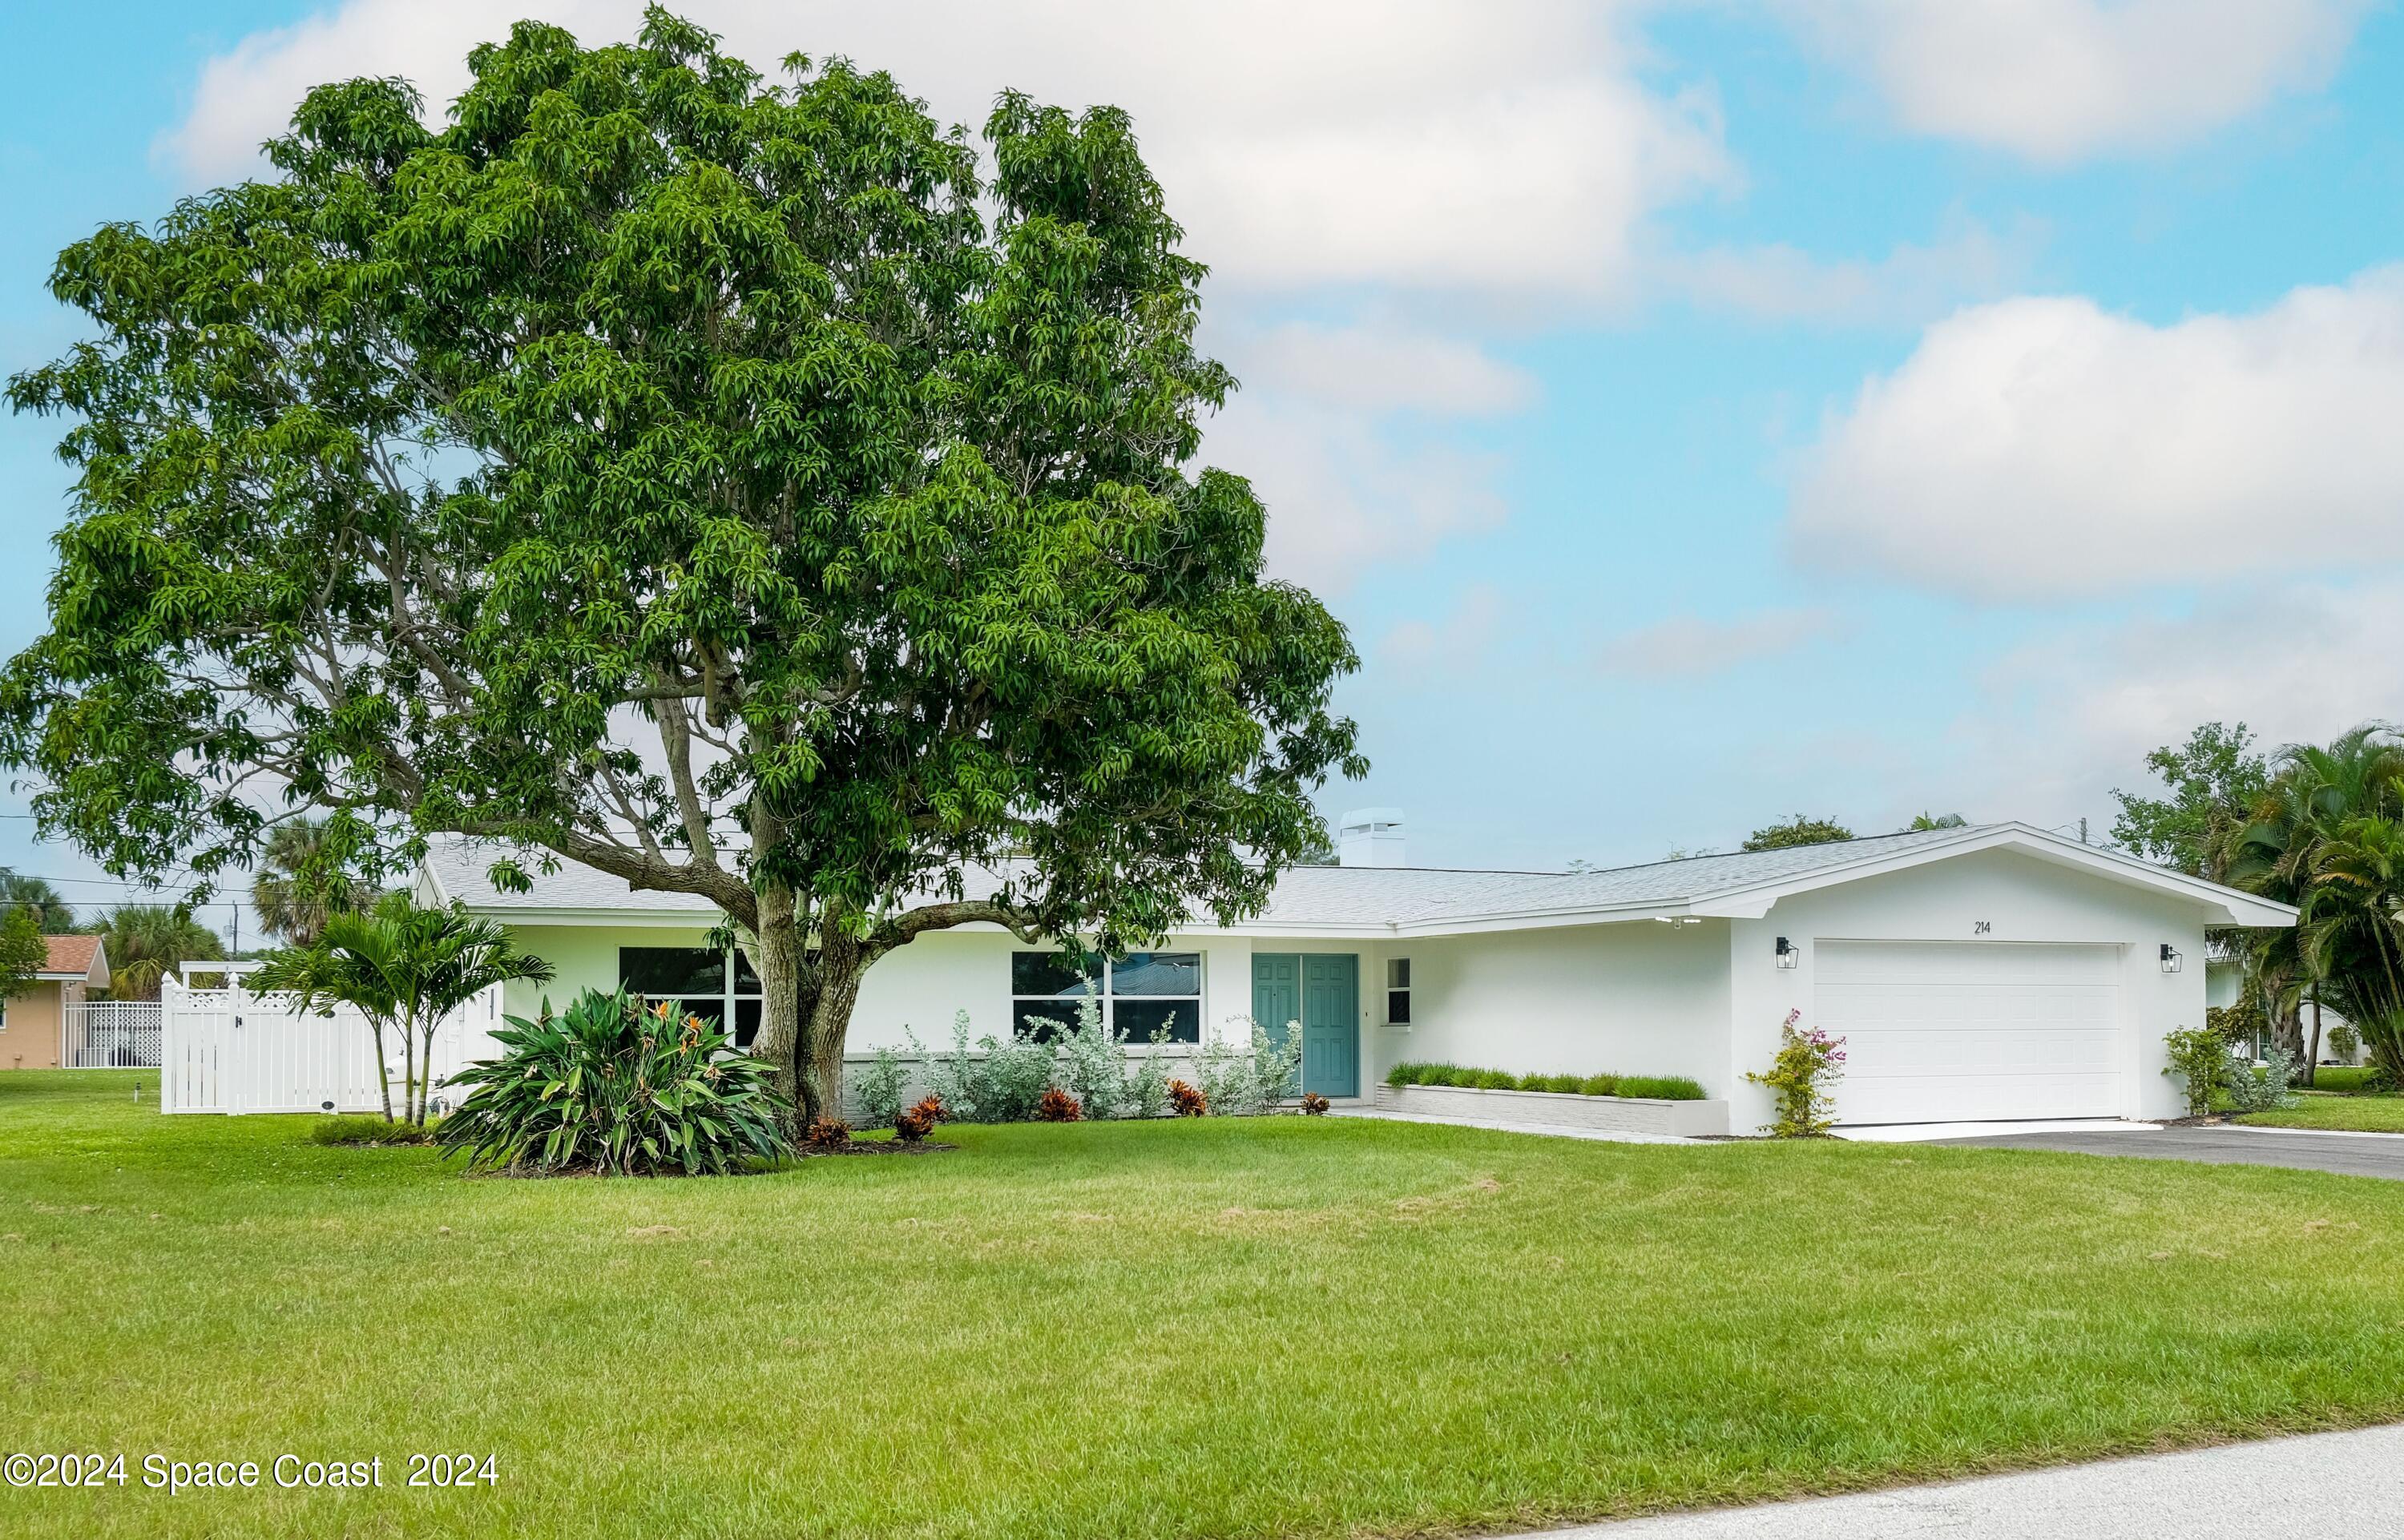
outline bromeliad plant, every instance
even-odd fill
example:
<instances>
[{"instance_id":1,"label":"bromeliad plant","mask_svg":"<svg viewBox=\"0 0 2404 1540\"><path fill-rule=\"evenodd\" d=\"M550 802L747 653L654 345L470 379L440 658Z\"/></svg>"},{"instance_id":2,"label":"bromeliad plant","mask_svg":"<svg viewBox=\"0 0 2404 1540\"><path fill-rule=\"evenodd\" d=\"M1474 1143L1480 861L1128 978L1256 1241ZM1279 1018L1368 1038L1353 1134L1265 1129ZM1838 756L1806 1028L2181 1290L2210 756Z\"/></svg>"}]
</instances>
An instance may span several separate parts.
<instances>
[{"instance_id":1,"label":"bromeliad plant","mask_svg":"<svg viewBox=\"0 0 2404 1540\"><path fill-rule=\"evenodd\" d=\"M458 1079L472 1089L459 1110L440 1125L440 1139L448 1151L467 1153L468 1166L525 1173L726 1174L749 1158L772 1159L789 1152L779 1121L787 1109L770 1085L770 1066L737 1051L713 1020L681 1012L674 1001L647 1006L629 994L588 990L561 1015L545 1010L537 1021L513 1016L495 1036L507 1049L501 1059L473 1065Z\"/></svg>"},{"instance_id":2,"label":"bromeliad plant","mask_svg":"<svg viewBox=\"0 0 2404 1540\"><path fill-rule=\"evenodd\" d=\"M1846 1057L1841 1037L1831 1037L1823 1029L1797 1029L1802 1012L1792 1009L1781 1028L1781 1046L1768 1072L1747 1072L1747 1082L1771 1086L1777 1097L1776 1117L1762 1129L1776 1138L1826 1137L1833 1126L1834 1083L1840 1078Z\"/></svg>"}]
</instances>

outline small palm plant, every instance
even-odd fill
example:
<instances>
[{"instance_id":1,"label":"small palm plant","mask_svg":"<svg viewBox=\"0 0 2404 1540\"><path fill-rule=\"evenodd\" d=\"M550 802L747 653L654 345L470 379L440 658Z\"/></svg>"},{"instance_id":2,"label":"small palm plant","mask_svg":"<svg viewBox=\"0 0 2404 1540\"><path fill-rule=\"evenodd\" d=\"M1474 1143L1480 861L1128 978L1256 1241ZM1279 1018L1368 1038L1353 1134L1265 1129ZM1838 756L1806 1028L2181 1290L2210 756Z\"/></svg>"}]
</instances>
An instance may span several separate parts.
<instances>
[{"instance_id":1,"label":"small palm plant","mask_svg":"<svg viewBox=\"0 0 2404 1540\"><path fill-rule=\"evenodd\" d=\"M790 1152L779 1119L786 1108L770 1085L771 1065L737 1050L714 1020L682 1012L673 1001L648 1006L629 994L587 990L560 1015L546 1008L537 1021L512 1016L494 1036L506 1049L501 1059L472 1065L457 1079L471 1088L459 1109L440 1125L439 1138L447 1150L468 1154L469 1167L539 1173L597 1171L606 1174L725 1174L751 1157L772 1159ZM841 1141L829 1127L824 1136L830 1144Z\"/></svg>"},{"instance_id":2,"label":"small palm plant","mask_svg":"<svg viewBox=\"0 0 2404 1540\"><path fill-rule=\"evenodd\" d=\"M384 1046L386 1032L398 1031L404 1045L403 1121L423 1127L430 1085L433 1040L441 1019L491 986L513 980L547 981L554 971L542 959L519 952L502 925L468 916L462 907L419 909L405 893L387 894L370 912L330 914L311 945L271 953L250 982L258 991L291 991L302 1011L326 1011L336 1001L353 1004L366 1015L373 1037L384 1116L394 1119Z\"/></svg>"}]
</instances>

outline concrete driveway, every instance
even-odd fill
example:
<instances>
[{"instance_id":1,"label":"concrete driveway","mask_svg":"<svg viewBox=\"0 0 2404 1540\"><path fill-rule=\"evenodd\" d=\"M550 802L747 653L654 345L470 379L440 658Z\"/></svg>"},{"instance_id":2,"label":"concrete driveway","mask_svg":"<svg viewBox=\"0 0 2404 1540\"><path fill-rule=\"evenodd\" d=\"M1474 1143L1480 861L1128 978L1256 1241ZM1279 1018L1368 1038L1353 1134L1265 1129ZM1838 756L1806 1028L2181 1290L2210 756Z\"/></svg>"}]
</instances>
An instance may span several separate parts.
<instances>
[{"instance_id":1,"label":"concrete driveway","mask_svg":"<svg viewBox=\"0 0 2404 1540\"><path fill-rule=\"evenodd\" d=\"M1880 1492L1634 1520L1551 1533L1544 1540L2117 1540L2175 1536L2182 1540L2333 1540L2397 1533L2397 1515L2404 1509L2404 1428L2384 1428L2267 1441Z\"/></svg>"},{"instance_id":2,"label":"concrete driveway","mask_svg":"<svg viewBox=\"0 0 2404 1540\"><path fill-rule=\"evenodd\" d=\"M2186 1160L2220 1164L2249 1164L2322 1170L2343 1174L2404 1179L2404 1136L2304 1131L2223 1126L2015 1133L1930 1141L1954 1146L2054 1150L2083 1154Z\"/></svg>"}]
</instances>

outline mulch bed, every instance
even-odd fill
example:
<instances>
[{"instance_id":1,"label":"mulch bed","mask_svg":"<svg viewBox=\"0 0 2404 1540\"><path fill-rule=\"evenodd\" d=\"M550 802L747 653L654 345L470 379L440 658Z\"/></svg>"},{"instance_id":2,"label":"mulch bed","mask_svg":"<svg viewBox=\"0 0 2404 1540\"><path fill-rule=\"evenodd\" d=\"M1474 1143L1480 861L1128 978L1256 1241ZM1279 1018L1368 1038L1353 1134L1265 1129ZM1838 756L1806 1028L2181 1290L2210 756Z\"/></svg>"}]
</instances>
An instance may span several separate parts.
<instances>
[{"instance_id":1,"label":"mulch bed","mask_svg":"<svg viewBox=\"0 0 2404 1540\"><path fill-rule=\"evenodd\" d=\"M856 1155L915 1155L957 1150L957 1144L932 1141L905 1143L901 1141L850 1141L843 1144L825 1147L797 1147L792 1154L797 1158Z\"/></svg>"}]
</instances>

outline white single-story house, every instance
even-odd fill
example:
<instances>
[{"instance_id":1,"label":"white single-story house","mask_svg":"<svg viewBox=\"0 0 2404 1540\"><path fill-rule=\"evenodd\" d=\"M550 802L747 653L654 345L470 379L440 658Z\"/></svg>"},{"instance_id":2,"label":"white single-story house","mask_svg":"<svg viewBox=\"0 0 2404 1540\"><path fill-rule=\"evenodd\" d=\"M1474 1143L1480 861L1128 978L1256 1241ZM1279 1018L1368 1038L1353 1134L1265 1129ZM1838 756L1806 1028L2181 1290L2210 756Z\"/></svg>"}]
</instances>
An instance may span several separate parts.
<instances>
[{"instance_id":1,"label":"white single-story house","mask_svg":"<svg viewBox=\"0 0 2404 1540\"><path fill-rule=\"evenodd\" d=\"M1788 1012L1848 1040L1838 1118L1849 1125L2176 1114L2180 1089L2162 1074L2164 1033L2204 1022L2207 926L2289 926L2292 908L2017 823L1978 825L1574 874L1424 869L1403 865L1400 815L1347 818L1341 864L1287 871L1261 916L1233 927L1195 922L1151 952L1094 965L1112 1026L1137 1043L1162 1028L1182 1044L1244 1019L1303 1024L1305 1088L1340 1099L1364 1096L1395 1062L1429 1059L1513 1071L1685 1075L1726 1101L1739 1132L1768 1120L1770 1098L1743 1076L1768 1066ZM631 891L622 880L568 865L516 894L496 889L484 875L497 850L444 845L419 870L418 896L497 918L559 972L548 988L511 987L503 1009L531 1015L539 997L626 984L696 1004L713 1000L746 1038L759 1020L758 981L745 961L706 948L717 911L688 895ZM880 959L864 981L847 1049L855 1056L903 1043L906 1028L933 1048L948 1044L955 1012L967 1010L975 1034L1000 1034L1069 1011L1084 987L1074 968L992 926L930 933Z\"/></svg>"}]
</instances>

